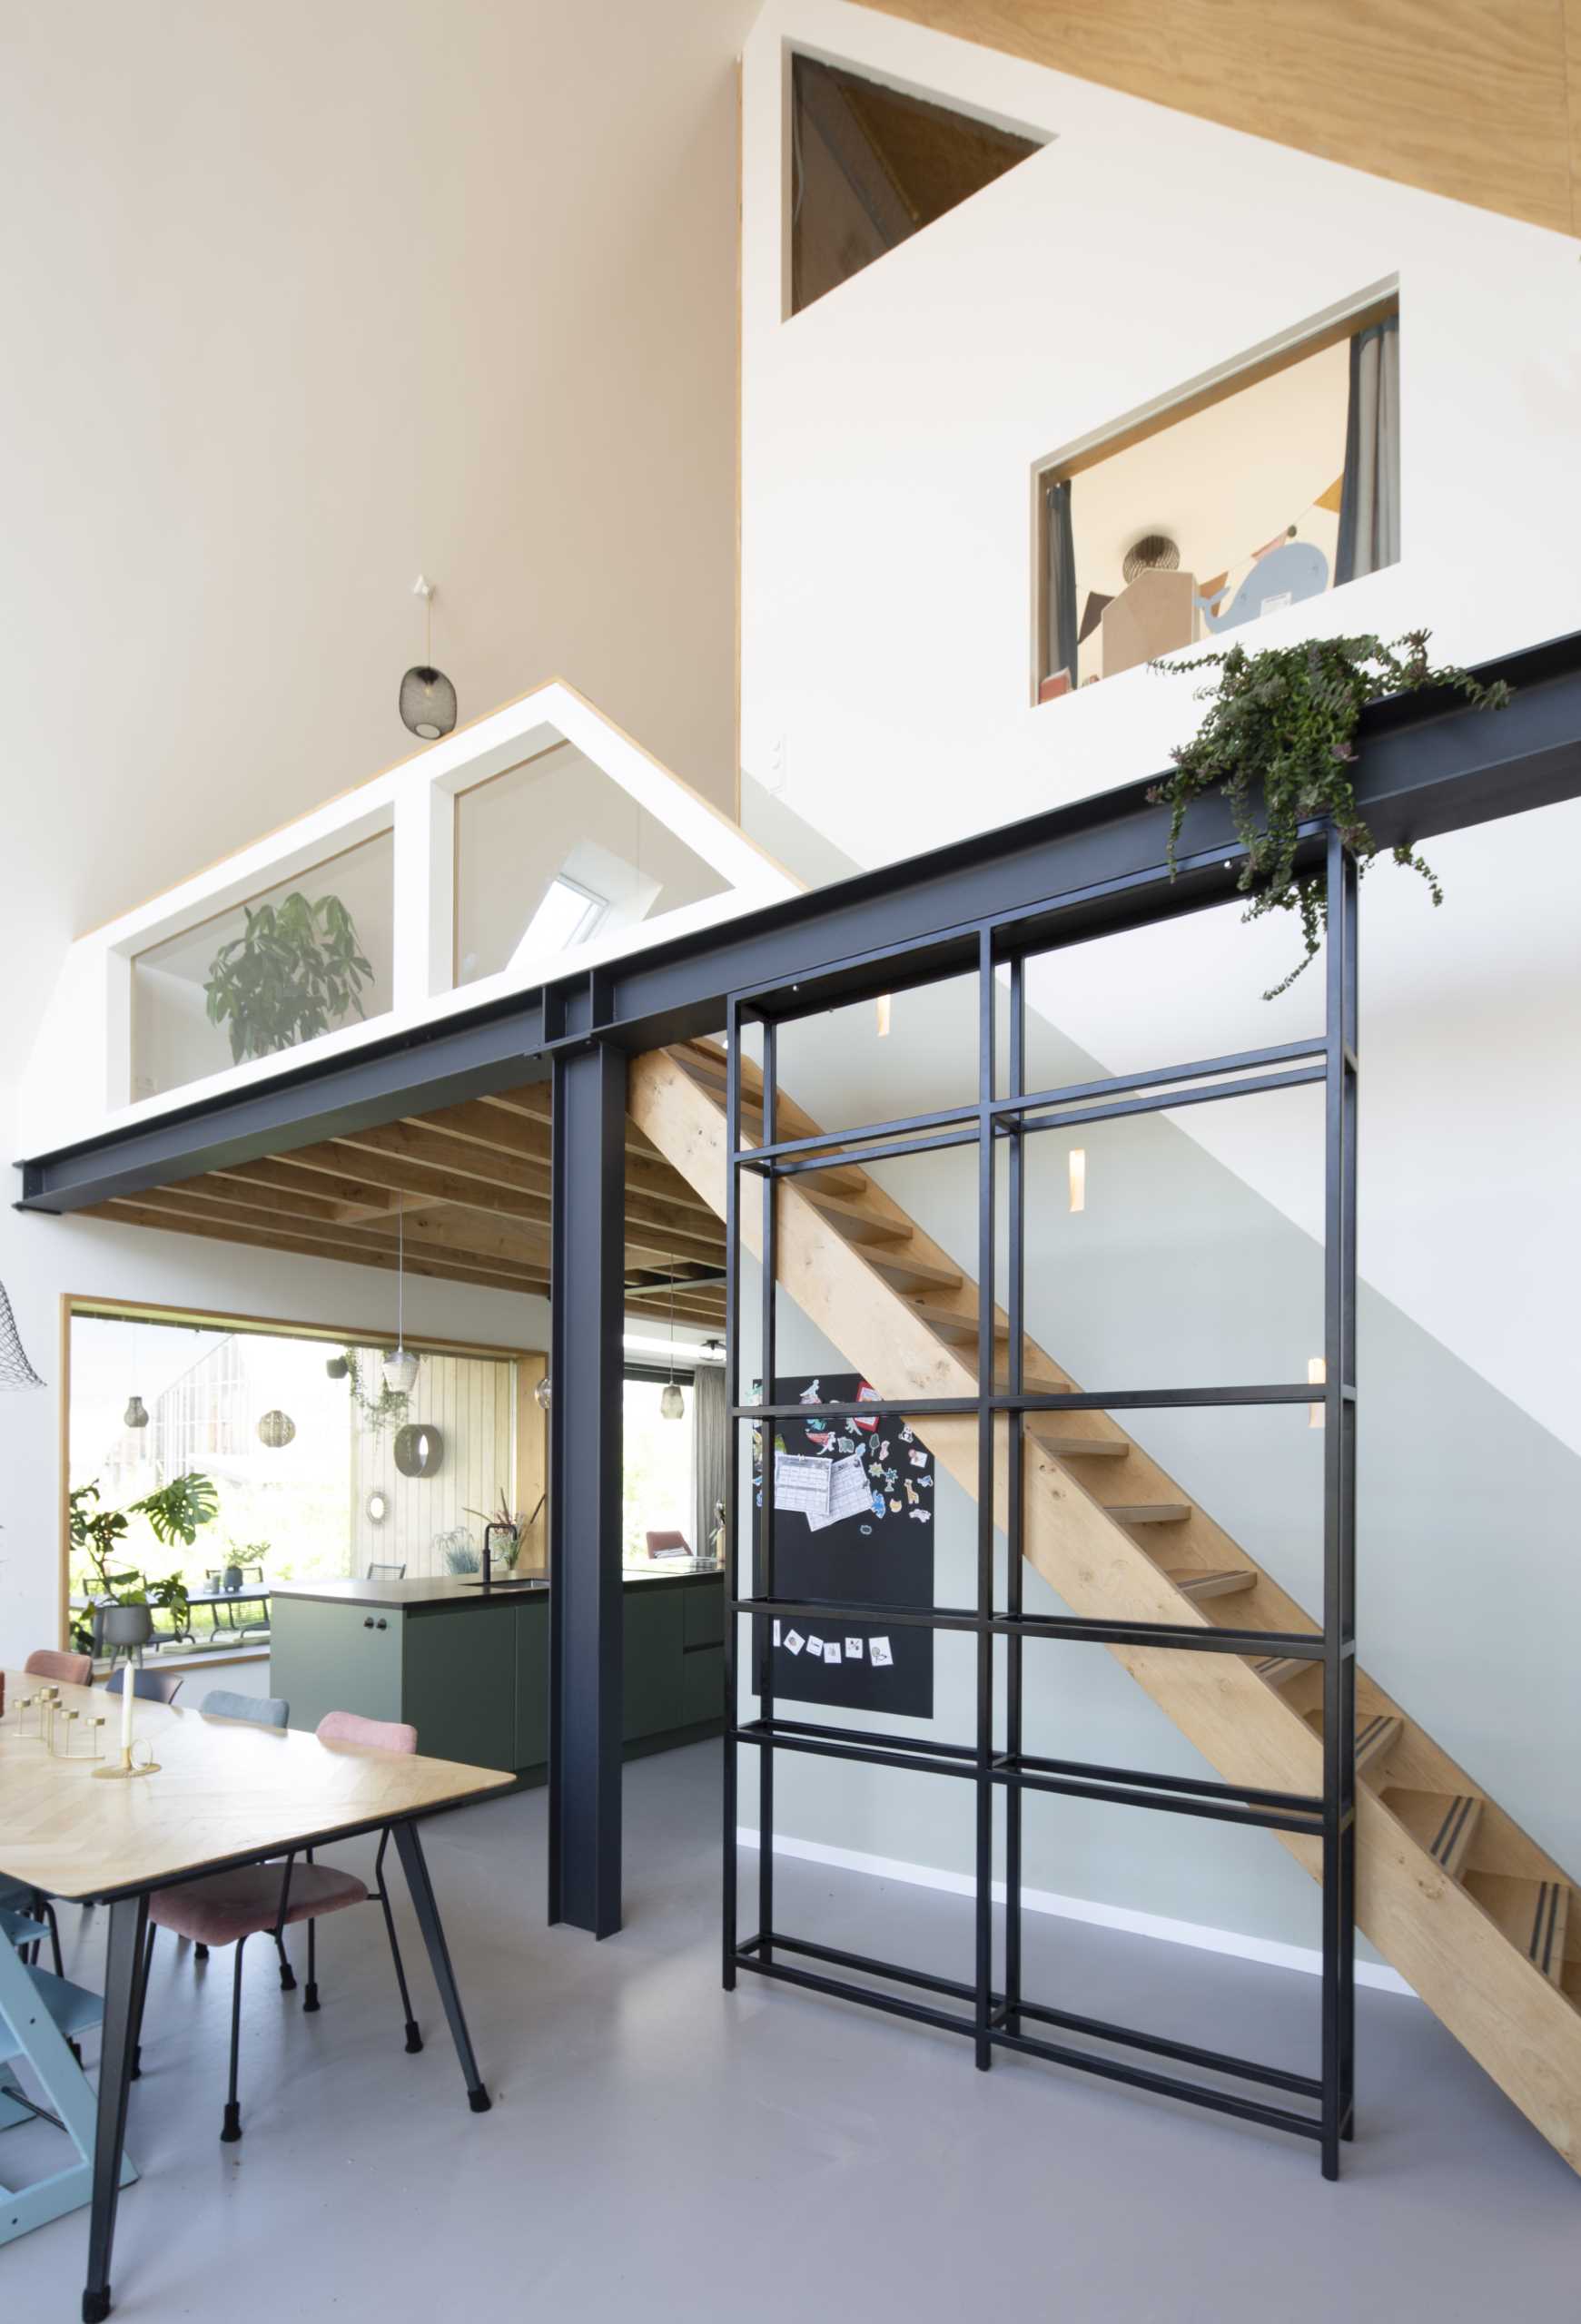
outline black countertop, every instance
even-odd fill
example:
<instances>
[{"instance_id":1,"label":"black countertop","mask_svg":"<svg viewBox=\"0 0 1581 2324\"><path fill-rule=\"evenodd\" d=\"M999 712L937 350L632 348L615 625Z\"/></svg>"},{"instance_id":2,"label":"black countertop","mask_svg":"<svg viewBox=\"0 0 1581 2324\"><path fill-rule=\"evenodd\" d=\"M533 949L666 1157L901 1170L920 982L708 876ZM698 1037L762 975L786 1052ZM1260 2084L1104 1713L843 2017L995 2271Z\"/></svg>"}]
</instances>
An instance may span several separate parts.
<instances>
[{"instance_id":1,"label":"black countertop","mask_svg":"<svg viewBox=\"0 0 1581 2324\"><path fill-rule=\"evenodd\" d=\"M272 1598L369 1606L390 1610L421 1610L440 1606L495 1606L548 1596L548 1583L539 1579L519 1583L498 1581L485 1590L474 1577L444 1575L407 1579L335 1579L282 1582L272 1585ZM661 1564L622 1568L626 1589L681 1586L688 1582L721 1580L723 1566L694 1567L688 1561L681 1571L670 1571Z\"/></svg>"}]
</instances>

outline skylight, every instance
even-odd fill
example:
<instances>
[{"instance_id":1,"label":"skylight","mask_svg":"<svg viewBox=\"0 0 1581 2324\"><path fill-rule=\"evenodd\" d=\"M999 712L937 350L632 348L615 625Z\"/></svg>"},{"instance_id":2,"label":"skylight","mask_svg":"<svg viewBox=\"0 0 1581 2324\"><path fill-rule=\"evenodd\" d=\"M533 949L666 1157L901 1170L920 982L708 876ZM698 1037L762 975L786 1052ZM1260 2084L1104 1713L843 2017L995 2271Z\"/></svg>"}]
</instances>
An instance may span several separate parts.
<instances>
[{"instance_id":1,"label":"skylight","mask_svg":"<svg viewBox=\"0 0 1581 2324\"><path fill-rule=\"evenodd\" d=\"M564 950L588 940L608 909L608 900L558 873L550 881L527 929L521 949L527 953Z\"/></svg>"}]
</instances>

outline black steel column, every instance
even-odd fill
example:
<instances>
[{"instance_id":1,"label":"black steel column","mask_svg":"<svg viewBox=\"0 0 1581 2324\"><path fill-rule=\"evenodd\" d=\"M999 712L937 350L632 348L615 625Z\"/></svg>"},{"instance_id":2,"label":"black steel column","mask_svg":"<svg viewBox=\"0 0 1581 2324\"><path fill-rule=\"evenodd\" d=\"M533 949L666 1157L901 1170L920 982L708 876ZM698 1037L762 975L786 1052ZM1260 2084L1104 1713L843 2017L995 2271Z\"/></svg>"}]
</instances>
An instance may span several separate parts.
<instances>
[{"instance_id":1,"label":"black steel column","mask_svg":"<svg viewBox=\"0 0 1581 2324\"><path fill-rule=\"evenodd\" d=\"M740 1293L739 1170L734 1159L740 1142L740 1019L733 1000L726 1017L726 1489L724 1538L724 1649L725 1758L722 1792L723 1834L722 1981L726 1991L736 1989L738 1934L738 1745L734 1732L741 1720L737 1647L740 1619L734 1603L741 1594L738 1545L741 1484L741 1423L736 1413L743 1400L740 1379ZM756 1631L756 1620L748 1625L749 1640Z\"/></svg>"},{"instance_id":2,"label":"black steel column","mask_svg":"<svg viewBox=\"0 0 1581 2324\"><path fill-rule=\"evenodd\" d=\"M760 1332L761 1402L767 1407L776 1401L777 1331L777 1177L772 1166L763 1174L761 1200ZM758 1932L765 1940L765 1958L773 1958L767 1941L774 1928L775 1754L771 1748L759 1752ZM765 1423L762 1436L762 1487L755 1514L754 1590L759 1597L775 1597L775 1424ZM776 1138L777 1082L777 1027L767 1016L762 1026L762 1103L760 1145L772 1147ZM758 1716L767 1723L776 1717L772 1648L764 1652L764 1683L759 1697ZM741 1135L738 1118L734 1135Z\"/></svg>"},{"instance_id":3,"label":"black steel column","mask_svg":"<svg viewBox=\"0 0 1581 2324\"><path fill-rule=\"evenodd\" d=\"M993 2065L992 2022L993 2008L992 1899L993 1811L993 1665L995 1454L993 1398L996 1392L995 1267L995 988L991 932L984 929L980 935L978 969L979 1105L977 1129L979 1226L978 1264L978 1481L976 1600L976 1709L974 2058L979 2071Z\"/></svg>"},{"instance_id":4,"label":"black steel column","mask_svg":"<svg viewBox=\"0 0 1581 2324\"><path fill-rule=\"evenodd\" d=\"M1329 830L1327 852L1325 1231L1324 1700L1322 2052L1322 2170L1328 2179L1339 2177L1340 2141L1354 2132L1354 1945L1356 1789L1355 1592L1356 1123L1358 1064L1357 863L1336 831Z\"/></svg>"},{"instance_id":5,"label":"black steel column","mask_svg":"<svg viewBox=\"0 0 1581 2324\"><path fill-rule=\"evenodd\" d=\"M1017 1399L1024 1393L1025 1187L1023 1117L1017 1112L1009 1116L1007 1322L1009 1327L1007 1394ZM1021 2033L1023 1788L1013 1782L1004 1787L1005 1827L1004 2023L1011 2034ZM1006 1532L1008 1547L1005 1610L1015 1620L1023 1613L1024 1486L1024 1413L1017 1408L1008 1415ZM1023 1640L1019 1630L1013 1630L1006 1642L1005 1751L1012 1763L1018 1766L1023 1748ZM1025 1094L1024 963L1018 954L1010 967L1009 1046L1009 1096L1018 1099Z\"/></svg>"},{"instance_id":6,"label":"black steel column","mask_svg":"<svg viewBox=\"0 0 1581 2324\"><path fill-rule=\"evenodd\" d=\"M550 1448L549 1921L568 1921L602 1938L620 1927L623 1630L621 1556L625 1147L627 1088L627 1057L610 1046L595 1046L554 1059L552 1148L553 1174Z\"/></svg>"}]
</instances>

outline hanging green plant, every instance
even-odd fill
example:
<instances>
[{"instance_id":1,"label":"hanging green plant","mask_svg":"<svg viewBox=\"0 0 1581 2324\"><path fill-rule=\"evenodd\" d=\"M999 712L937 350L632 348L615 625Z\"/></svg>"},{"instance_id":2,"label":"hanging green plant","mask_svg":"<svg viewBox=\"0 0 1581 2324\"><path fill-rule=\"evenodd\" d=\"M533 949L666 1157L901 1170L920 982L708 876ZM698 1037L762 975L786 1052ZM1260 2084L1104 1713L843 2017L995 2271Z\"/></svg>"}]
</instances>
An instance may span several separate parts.
<instances>
[{"instance_id":1,"label":"hanging green plant","mask_svg":"<svg viewBox=\"0 0 1581 2324\"><path fill-rule=\"evenodd\" d=\"M233 1063L271 1054L331 1030L354 1015L362 1019L361 988L375 980L371 966L361 951L354 921L341 900L332 893L312 901L298 890L278 905L244 906L245 932L222 945L212 962L204 989L209 1022L227 1026Z\"/></svg>"},{"instance_id":2,"label":"hanging green plant","mask_svg":"<svg viewBox=\"0 0 1581 2324\"><path fill-rule=\"evenodd\" d=\"M351 1396L370 1431L376 1435L391 1424L404 1424L407 1416L409 1399L406 1392L396 1389L380 1378L376 1393L371 1393L356 1351L348 1347L343 1351L345 1370Z\"/></svg>"},{"instance_id":3,"label":"hanging green plant","mask_svg":"<svg viewBox=\"0 0 1581 2324\"><path fill-rule=\"evenodd\" d=\"M1272 911L1292 911L1299 921L1304 951L1291 972L1262 996L1271 1000L1288 990L1319 950L1327 921L1323 875L1295 869L1300 823L1329 817L1364 870L1379 851L1358 808L1351 772L1358 759L1354 739L1364 706L1387 695L1434 687L1450 688L1478 707L1503 708L1512 697L1505 681L1485 684L1464 668L1433 665L1427 652L1430 632L1418 629L1388 644L1372 635L1317 639L1250 655L1243 645L1151 666L1170 675L1214 667L1218 682L1198 693L1210 706L1194 739L1171 752L1175 773L1147 795L1172 810L1168 851L1171 879L1184 818L1193 802L1214 791L1227 800L1246 857L1236 885L1250 900L1242 918L1250 921ZM1427 881L1435 907L1443 901L1442 889L1428 863L1407 844L1392 849L1393 860Z\"/></svg>"}]
</instances>

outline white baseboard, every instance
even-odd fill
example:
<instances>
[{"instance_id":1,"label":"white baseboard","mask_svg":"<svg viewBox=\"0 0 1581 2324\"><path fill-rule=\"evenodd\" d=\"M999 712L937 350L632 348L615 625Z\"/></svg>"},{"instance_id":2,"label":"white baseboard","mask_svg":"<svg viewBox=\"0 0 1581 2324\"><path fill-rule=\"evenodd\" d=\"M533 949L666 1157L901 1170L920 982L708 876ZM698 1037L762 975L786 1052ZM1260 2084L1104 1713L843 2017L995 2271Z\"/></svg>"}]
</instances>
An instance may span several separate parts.
<instances>
[{"instance_id":1,"label":"white baseboard","mask_svg":"<svg viewBox=\"0 0 1581 2324\"><path fill-rule=\"evenodd\" d=\"M1321 1973L1320 1951L1045 1890L1023 1887L1023 1909L1316 1975ZM898 1859L782 1836L776 1837L775 1854L956 1895L970 1896L973 1886L970 1876ZM1415 1998L1413 1988L1390 1966L1357 1961L1356 1984ZM760 1838L756 1829L739 1827L738 1845L756 1849ZM995 1881L992 1892L996 1902L1004 1902L1004 1884Z\"/></svg>"}]
</instances>

